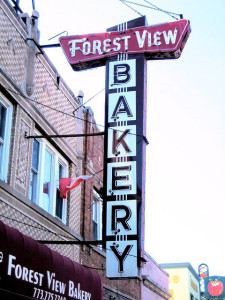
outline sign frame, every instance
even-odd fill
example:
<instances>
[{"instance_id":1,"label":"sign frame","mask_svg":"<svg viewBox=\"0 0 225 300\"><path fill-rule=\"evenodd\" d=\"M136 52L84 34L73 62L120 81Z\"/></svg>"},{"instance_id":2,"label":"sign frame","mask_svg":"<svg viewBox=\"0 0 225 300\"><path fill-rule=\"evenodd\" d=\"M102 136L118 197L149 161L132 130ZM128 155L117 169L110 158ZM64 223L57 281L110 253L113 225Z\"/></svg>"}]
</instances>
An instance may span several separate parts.
<instances>
[{"instance_id":1,"label":"sign frame","mask_svg":"<svg viewBox=\"0 0 225 300\"><path fill-rule=\"evenodd\" d=\"M145 159L146 145L144 137L146 134L146 101L147 63L144 54L139 54L135 55L127 55L115 56L107 60L106 69L105 131L104 148L104 176L103 235L104 246L106 249L106 267L107 277L112 278L131 278L138 277L141 263L141 257L144 257L144 208L145 186ZM112 216L112 212L107 209L114 207L123 202L124 206L129 207L131 201L135 204L131 207L135 207L128 219L135 218L137 219L132 223L135 228L126 228L126 215L124 211L124 219L117 218L119 225L120 231L115 230L114 234L108 234L111 232L107 226L110 222L107 219ZM146 23L145 16L134 20L139 24ZM108 149L114 146L118 152ZM117 26L107 30L118 30ZM118 181L118 187L111 182ZM131 171L122 169L129 166ZM118 173L110 176L114 171ZM127 137L132 134L131 140ZM132 126L136 128L131 131ZM113 97L118 98L112 101ZM129 183L133 187L128 187ZM121 230L122 225L125 230ZM120 267L122 263L124 268ZM129 269L132 264L132 270ZM115 136L115 128L117 132ZM113 135L110 131L114 131ZM122 178L127 176L127 179Z\"/></svg>"},{"instance_id":2,"label":"sign frame","mask_svg":"<svg viewBox=\"0 0 225 300\"><path fill-rule=\"evenodd\" d=\"M184 19L172 22L150 26L142 25L133 27L123 28L121 27L118 31L113 30L113 27L105 33L99 33L60 37L59 40L60 44L69 63L75 71L83 70L105 65L109 58L121 54L145 54L146 59L151 60L179 58L189 36L191 31L189 21ZM131 22L129 26L133 26Z\"/></svg>"}]
</instances>

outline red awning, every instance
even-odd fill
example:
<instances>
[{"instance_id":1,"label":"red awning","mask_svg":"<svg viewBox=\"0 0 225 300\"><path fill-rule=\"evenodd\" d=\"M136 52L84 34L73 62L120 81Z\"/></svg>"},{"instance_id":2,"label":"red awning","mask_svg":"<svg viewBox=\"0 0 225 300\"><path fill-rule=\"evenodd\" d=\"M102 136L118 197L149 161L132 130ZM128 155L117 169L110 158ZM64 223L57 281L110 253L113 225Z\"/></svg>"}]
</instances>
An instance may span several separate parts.
<instances>
[{"instance_id":1,"label":"red awning","mask_svg":"<svg viewBox=\"0 0 225 300\"><path fill-rule=\"evenodd\" d=\"M73 299L88 300L101 300L103 296L103 290L101 277L98 273L79 264L53 250L16 230L0 221L0 290L4 290L36 299L48 300L52 300L56 299L61 300Z\"/></svg>"}]
</instances>

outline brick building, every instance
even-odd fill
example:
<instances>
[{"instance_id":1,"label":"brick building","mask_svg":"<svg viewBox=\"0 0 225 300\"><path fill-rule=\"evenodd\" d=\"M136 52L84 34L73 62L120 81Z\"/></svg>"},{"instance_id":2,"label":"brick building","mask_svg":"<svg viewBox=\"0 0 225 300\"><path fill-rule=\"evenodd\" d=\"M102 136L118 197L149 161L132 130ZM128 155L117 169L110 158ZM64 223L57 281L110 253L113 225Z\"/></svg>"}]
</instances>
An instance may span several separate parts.
<instances>
[{"instance_id":1,"label":"brick building","mask_svg":"<svg viewBox=\"0 0 225 300\"><path fill-rule=\"evenodd\" d=\"M8 0L0 0L0 161L0 220L4 232L12 232L13 237L17 235L17 231L11 230L7 225L20 231L24 240L31 245L32 241L26 238L26 235L37 241L52 241L46 244L49 248L77 263L85 269L92 270L93 279L98 273L103 283L103 299L118 299L125 300L144 299L169 299L168 284L168 274L147 254L139 277L135 279L112 280L105 277L105 254L104 249L84 242L101 239L101 224L102 197L101 193L103 173L103 136L75 137L49 137L48 135L91 134L99 132L94 120L94 116L91 108L82 106L82 97L76 97L66 84L46 55L38 45L38 13L34 11L31 17L21 11L19 7L15 8ZM59 198L59 178L75 178L81 175L94 175L94 176L69 192L66 199ZM0 279L0 294L4 295L4 299L41 299L36 294L31 297L20 296L14 291L5 290ZM15 277L33 283L31 275L21 274L19 264L14 266L11 260L11 272L15 268ZM7 246L0 244L0 268L4 261L2 248ZM53 291L58 291L56 283ZM72 299L61 296L59 299ZM53 241L63 242L58 244ZM58 255L53 252L53 257ZM47 293L44 299L48 299ZM65 243L71 241L75 243Z\"/></svg>"}]
</instances>

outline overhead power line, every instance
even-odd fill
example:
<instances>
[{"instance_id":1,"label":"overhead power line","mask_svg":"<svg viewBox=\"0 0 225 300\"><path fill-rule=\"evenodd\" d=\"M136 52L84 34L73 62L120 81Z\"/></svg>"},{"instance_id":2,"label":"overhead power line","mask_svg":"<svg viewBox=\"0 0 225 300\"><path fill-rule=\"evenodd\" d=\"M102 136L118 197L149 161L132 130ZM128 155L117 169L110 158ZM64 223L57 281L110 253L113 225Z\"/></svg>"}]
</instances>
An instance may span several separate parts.
<instances>
[{"instance_id":1,"label":"overhead power line","mask_svg":"<svg viewBox=\"0 0 225 300\"><path fill-rule=\"evenodd\" d=\"M124 0L118 0L120 1L125 5L135 12L141 16L143 16L141 13L136 10L126 3L128 1Z\"/></svg>"},{"instance_id":2,"label":"overhead power line","mask_svg":"<svg viewBox=\"0 0 225 300\"><path fill-rule=\"evenodd\" d=\"M83 121L87 123L96 125L97 126L105 128L105 126L97 123L93 121L89 121L85 119L78 117L73 114L73 115L57 109L50 106L42 103L36 100L30 98L26 96L21 93L16 92L8 88L5 89L26 99L31 101L37 104L45 107L57 112L73 118ZM141 140L137 141L137 143L141 142L142 138L148 146L149 143L146 136L144 136L137 134L129 132L128 134L130 135L134 135L141 138ZM86 103L92 99L105 89L105 88L98 93L86 102ZM118 132L124 132L121 130L117 129ZM114 129L112 128L108 128L112 130Z\"/></svg>"},{"instance_id":3,"label":"overhead power line","mask_svg":"<svg viewBox=\"0 0 225 300\"><path fill-rule=\"evenodd\" d=\"M146 0L142 0L145 2L149 4L150 5L146 5L139 3L127 0L118 0L133 10L140 15L143 16L140 12L134 9L130 6L129 7L128 3L134 5L139 6L150 9L154 10L159 11L166 14L175 19L178 20L178 18L174 16L178 16L182 19L183 18L182 14L179 14L175 13L165 10L162 9L158 7L150 2Z\"/></svg>"},{"instance_id":4,"label":"overhead power line","mask_svg":"<svg viewBox=\"0 0 225 300\"><path fill-rule=\"evenodd\" d=\"M85 241L75 240L75 238L60 234L53 231L44 227L38 227L25 222L20 221L11 217L3 215L0 215L1 218L4 218L13 222L14 222L25 225L25 226L32 227L36 229L50 233L57 236L59 238L65 238L68 240L35 240L38 242L42 244L48 244L67 245L82 245L82 243L88 246L92 244L99 245L106 241L101 240ZM91 269L99 269L97 268L84 265L82 266L84 266ZM128 254L128 256L134 257L138 257L137 256L132 254ZM107 250L112 251L112 249L108 248L104 248ZM100 267L99 270L101 270ZM116 240L115 243L117 242Z\"/></svg>"},{"instance_id":5,"label":"overhead power line","mask_svg":"<svg viewBox=\"0 0 225 300\"><path fill-rule=\"evenodd\" d=\"M81 105L77 108L74 110L74 113L80 108L82 107L94 98L98 95L103 91L106 89L104 87L103 89L98 92L98 93L93 96L88 100Z\"/></svg>"}]
</instances>

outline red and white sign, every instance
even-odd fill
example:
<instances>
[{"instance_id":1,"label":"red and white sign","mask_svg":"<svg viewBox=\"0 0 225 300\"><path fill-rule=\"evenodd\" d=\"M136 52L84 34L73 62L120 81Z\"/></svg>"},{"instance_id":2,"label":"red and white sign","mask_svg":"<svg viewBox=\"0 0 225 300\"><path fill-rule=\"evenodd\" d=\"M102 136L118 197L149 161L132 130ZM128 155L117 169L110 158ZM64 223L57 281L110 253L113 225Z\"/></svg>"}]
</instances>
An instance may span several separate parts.
<instances>
[{"instance_id":1,"label":"red and white sign","mask_svg":"<svg viewBox=\"0 0 225 300\"><path fill-rule=\"evenodd\" d=\"M105 33L64 37L60 37L60 43L70 64L74 70L81 70L106 65L106 84L104 152L103 215L103 246L106 250L106 277L111 278L127 278L138 277L144 251L144 230L145 196L146 111L147 59L170 59L179 58L187 40L190 34L190 25L188 20L181 20L174 22L152 26L146 26L146 20L144 16L137 19L114 26Z\"/></svg>"},{"instance_id":2,"label":"red and white sign","mask_svg":"<svg viewBox=\"0 0 225 300\"><path fill-rule=\"evenodd\" d=\"M69 62L75 70L79 70L98 66L105 64L107 58L123 53L132 54L145 53L147 59L178 58L181 54L187 39L190 34L190 25L188 20L183 19L174 22L151 26L138 27L122 31L115 31L103 33L71 36L62 37L59 39L60 43Z\"/></svg>"}]
</instances>

